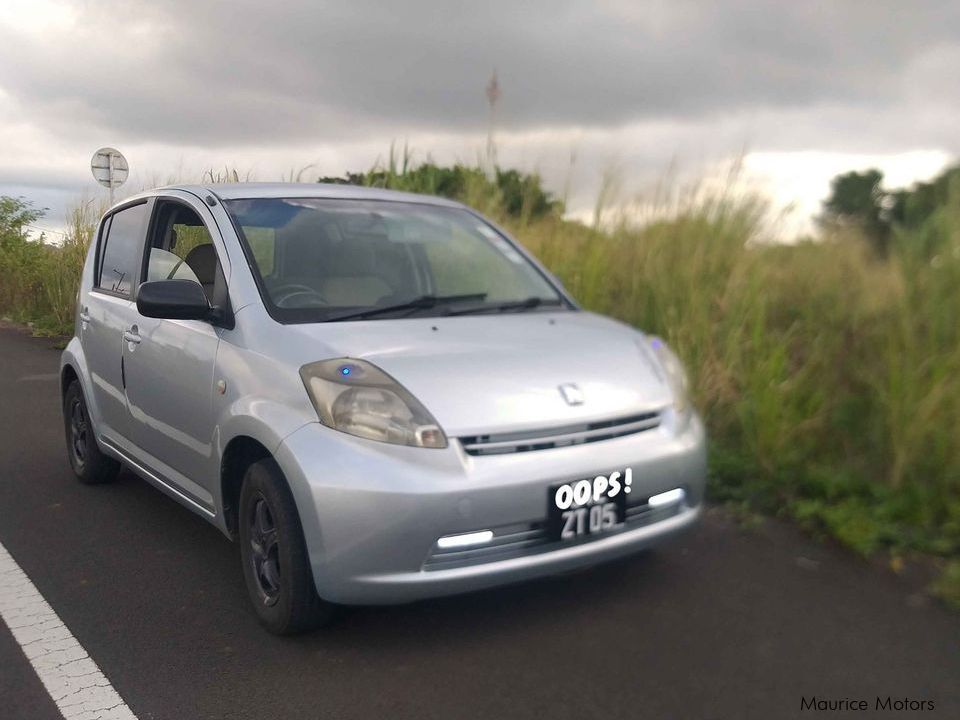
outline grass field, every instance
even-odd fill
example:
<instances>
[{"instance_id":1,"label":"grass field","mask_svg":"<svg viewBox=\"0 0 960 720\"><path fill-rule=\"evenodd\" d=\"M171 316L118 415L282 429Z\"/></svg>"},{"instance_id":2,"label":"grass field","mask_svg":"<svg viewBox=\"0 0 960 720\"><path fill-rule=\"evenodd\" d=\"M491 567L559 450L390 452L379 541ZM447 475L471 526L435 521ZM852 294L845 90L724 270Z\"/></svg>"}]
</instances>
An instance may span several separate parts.
<instances>
[{"instance_id":1,"label":"grass field","mask_svg":"<svg viewBox=\"0 0 960 720\"><path fill-rule=\"evenodd\" d=\"M935 559L943 570L937 589L947 599L960 604L960 335L960 211L946 209L936 221L943 251L932 259L913 251L920 239L898 234L891 257L878 261L854 231L792 245L770 244L767 237L763 202L732 193L697 194L651 215L648 222L605 224L602 230L549 215L533 221L504 211L502 197L467 186L463 199L500 220L562 280L586 308L616 317L667 339L688 366L697 404L708 425L711 441L710 497L746 510L785 515L866 555L889 552L895 562L916 552ZM98 212L88 203L73 212L68 240L60 247L13 241L0 245L0 313L50 333L70 332L77 278ZM410 187L403 172L380 173L378 182L403 189Z\"/></svg>"}]
</instances>

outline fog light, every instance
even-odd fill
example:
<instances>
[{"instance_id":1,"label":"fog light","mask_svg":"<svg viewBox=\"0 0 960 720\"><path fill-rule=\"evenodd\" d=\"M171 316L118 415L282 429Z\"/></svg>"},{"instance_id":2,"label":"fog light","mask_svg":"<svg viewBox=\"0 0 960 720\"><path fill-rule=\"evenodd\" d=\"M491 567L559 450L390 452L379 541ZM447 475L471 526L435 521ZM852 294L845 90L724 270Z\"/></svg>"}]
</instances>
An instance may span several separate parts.
<instances>
[{"instance_id":1,"label":"fog light","mask_svg":"<svg viewBox=\"0 0 960 720\"><path fill-rule=\"evenodd\" d=\"M685 491L681 488L676 488L650 497L648 503L650 507L657 507L666 505L681 501L685 498Z\"/></svg>"},{"instance_id":2,"label":"fog light","mask_svg":"<svg viewBox=\"0 0 960 720\"><path fill-rule=\"evenodd\" d=\"M493 537L493 532L489 530L483 530L469 533L445 536L438 539L437 544L439 548L446 549L479 545L489 542Z\"/></svg>"}]
</instances>

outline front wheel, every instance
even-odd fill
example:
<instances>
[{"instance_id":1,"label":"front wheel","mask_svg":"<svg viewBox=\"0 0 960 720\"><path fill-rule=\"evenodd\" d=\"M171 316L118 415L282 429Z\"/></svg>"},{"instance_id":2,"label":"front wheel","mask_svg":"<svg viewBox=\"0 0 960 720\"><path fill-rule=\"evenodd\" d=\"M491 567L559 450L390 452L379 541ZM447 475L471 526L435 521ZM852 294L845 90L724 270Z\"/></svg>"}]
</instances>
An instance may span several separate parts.
<instances>
[{"instance_id":1,"label":"front wheel","mask_svg":"<svg viewBox=\"0 0 960 720\"><path fill-rule=\"evenodd\" d=\"M243 570L249 595L261 623L270 631L279 635L293 634L315 628L329 619L332 613L332 606L320 599L316 592L301 525L292 495L279 468L272 459L264 459L251 465L246 472L240 495L239 512L239 537Z\"/></svg>"}]
</instances>

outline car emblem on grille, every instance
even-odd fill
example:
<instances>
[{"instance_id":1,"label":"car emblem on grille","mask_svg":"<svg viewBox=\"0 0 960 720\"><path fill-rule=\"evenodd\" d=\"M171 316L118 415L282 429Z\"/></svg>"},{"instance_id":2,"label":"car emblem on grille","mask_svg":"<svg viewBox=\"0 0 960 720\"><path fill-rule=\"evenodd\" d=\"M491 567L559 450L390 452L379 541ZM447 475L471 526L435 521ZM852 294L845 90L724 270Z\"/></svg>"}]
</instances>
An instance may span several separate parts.
<instances>
[{"instance_id":1,"label":"car emblem on grille","mask_svg":"<svg viewBox=\"0 0 960 720\"><path fill-rule=\"evenodd\" d=\"M582 392L576 384L568 383L570 384L562 384L558 386L558 390L568 405L575 406L580 405L584 403L584 398Z\"/></svg>"}]
</instances>

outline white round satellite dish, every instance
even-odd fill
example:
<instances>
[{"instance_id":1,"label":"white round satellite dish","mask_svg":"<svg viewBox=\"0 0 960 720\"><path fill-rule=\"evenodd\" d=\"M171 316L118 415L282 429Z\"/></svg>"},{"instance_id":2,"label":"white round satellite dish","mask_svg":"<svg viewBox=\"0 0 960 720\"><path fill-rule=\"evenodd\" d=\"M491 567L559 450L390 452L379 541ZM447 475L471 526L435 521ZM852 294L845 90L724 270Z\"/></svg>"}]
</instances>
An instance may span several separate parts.
<instances>
[{"instance_id":1,"label":"white round satellite dish","mask_svg":"<svg viewBox=\"0 0 960 720\"><path fill-rule=\"evenodd\" d=\"M129 167L125 158L118 150L108 147L104 147L95 152L91 161L91 172L98 183L111 189L118 187L126 181L129 173Z\"/></svg>"}]
</instances>

